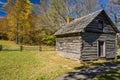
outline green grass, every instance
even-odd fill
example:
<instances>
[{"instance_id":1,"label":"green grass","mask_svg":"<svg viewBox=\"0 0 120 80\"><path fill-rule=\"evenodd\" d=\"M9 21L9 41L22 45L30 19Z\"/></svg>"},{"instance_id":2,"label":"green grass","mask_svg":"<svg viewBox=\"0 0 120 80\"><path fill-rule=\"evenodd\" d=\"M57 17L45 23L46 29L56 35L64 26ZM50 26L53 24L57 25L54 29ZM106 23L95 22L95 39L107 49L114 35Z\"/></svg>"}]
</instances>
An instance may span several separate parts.
<instances>
[{"instance_id":1,"label":"green grass","mask_svg":"<svg viewBox=\"0 0 120 80\"><path fill-rule=\"evenodd\" d=\"M59 56L54 52L56 51L45 51L41 52L35 51L22 51L24 52L16 51L0 51L0 80L53 80L58 76L62 75L67 72L72 71L74 71L74 68L82 65L80 64L79 63L79 62L74 61L67 59L65 59ZM14 45L17 46L15 43L8 41L0 41L0 44L7 44L9 43L8 47L14 47ZM50 48L52 47L45 46L45 48Z\"/></svg>"}]
</instances>

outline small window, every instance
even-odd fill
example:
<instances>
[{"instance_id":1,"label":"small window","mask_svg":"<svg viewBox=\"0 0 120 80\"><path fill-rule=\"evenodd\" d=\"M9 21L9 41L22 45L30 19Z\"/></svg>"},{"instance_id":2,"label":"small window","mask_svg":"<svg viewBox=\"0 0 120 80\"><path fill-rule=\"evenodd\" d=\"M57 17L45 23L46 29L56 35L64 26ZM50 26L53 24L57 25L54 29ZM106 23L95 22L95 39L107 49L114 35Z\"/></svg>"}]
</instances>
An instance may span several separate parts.
<instances>
[{"instance_id":1,"label":"small window","mask_svg":"<svg viewBox=\"0 0 120 80\"><path fill-rule=\"evenodd\" d=\"M98 29L103 30L103 21L102 20L98 20Z\"/></svg>"}]
</instances>

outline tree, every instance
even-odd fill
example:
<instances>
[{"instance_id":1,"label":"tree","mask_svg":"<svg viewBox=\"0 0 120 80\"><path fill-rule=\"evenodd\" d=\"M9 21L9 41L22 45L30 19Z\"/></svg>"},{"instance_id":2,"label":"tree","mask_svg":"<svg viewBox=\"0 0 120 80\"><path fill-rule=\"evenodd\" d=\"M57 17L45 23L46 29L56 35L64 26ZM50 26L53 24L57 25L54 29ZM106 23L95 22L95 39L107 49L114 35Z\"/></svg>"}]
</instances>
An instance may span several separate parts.
<instances>
[{"instance_id":1,"label":"tree","mask_svg":"<svg viewBox=\"0 0 120 80\"><path fill-rule=\"evenodd\" d=\"M3 7L7 12L7 20L9 29L7 33L8 34L8 38L11 40L14 40L15 34L14 35L15 29L14 27L16 26L15 23L16 22L15 17L16 14L15 13L14 7L13 7L15 3L15 1L13 0L8 0L7 5L6 3Z\"/></svg>"},{"instance_id":2,"label":"tree","mask_svg":"<svg viewBox=\"0 0 120 80\"><path fill-rule=\"evenodd\" d=\"M8 39L7 36L8 25L7 20L6 18L0 18L0 39Z\"/></svg>"},{"instance_id":3,"label":"tree","mask_svg":"<svg viewBox=\"0 0 120 80\"><path fill-rule=\"evenodd\" d=\"M116 26L117 25L119 21L118 18L118 16L117 16L120 12L120 0L109 0L109 5L108 6L110 10L110 14L113 15Z\"/></svg>"},{"instance_id":4,"label":"tree","mask_svg":"<svg viewBox=\"0 0 120 80\"><path fill-rule=\"evenodd\" d=\"M38 31L35 27L36 20L37 16L36 14L32 12L29 16L28 18L28 22L30 27L25 30L25 32L24 41L22 41L26 44L30 44L30 45L34 44L38 44L38 40L39 36Z\"/></svg>"},{"instance_id":5,"label":"tree","mask_svg":"<svg viewBox=\"0 0 120 80\"><path fill-rule=\"evenodd\" d=\"M8 28L8 26L7 19L5 18L0 18L0 31L6 31L4 30Z\"/></svg>"},{"instance_id":6,"label":"tree","mask_svg":"<svg viewBox=\"0 0 120 80\"><path fill-rule=\"evenodd\" d=\"M97 0L74 0L75 2L75 8L74 9L77 15L77 17L80 17L88 14L95 11L97 7Z\"/></svg>"},{"instance_id":7,"label":"tree","mask_svg":"<svg viewBox=\"0 0 120 80\"><path fill-rule=\"evenodd\" d=\"M14 39L16 35L16 43L18 43L18 36L20 40L20 43L22 43L24 34L26 29L28 29L30 26L28 20L28 18L31 12L32 5L29 0L8 0L7 4L4 5L4 7L7 11L8 13L7 17L9 26L11 28L10 32L11 30L14 35L13 39Z\"/></svg>"},{"instance_id":8,"label":"tree","mask_svg":"<svg viewBox=\"0 0 120 80\"><path fill-rule=\"evenodd\" d=\"M41 12L41 14L40 14L38 19L37 20L36 28L37 27L41 29L44 29L50 32L50 33L54 33L59 28L61 28L59 27L66 24L66 18L69 17L75 17L73 18L80 17L86 15L91 12L92 12L96 10L97 2L96 0L41 0L41 4L39 5L39 9ZM71 15L75 14L74 15L74 16Z\"/></svg>"}]
</instances>

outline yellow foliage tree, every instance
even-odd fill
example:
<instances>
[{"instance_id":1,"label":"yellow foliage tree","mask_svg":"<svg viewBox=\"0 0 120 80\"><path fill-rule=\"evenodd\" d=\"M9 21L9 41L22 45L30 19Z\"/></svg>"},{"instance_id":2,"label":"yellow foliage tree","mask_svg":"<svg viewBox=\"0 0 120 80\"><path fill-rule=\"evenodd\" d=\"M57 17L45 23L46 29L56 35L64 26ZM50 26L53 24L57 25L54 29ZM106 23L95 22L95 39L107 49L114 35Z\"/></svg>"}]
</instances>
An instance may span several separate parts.
<instances>
[{"instance_id":1,"label":"yellow foliage tree","mask_svg":"<svg viewBox=\"0 0 120 80\"><path fill-rule=\"evenodd\" d=\"M8 21L8 24L10 28L10 33L11 31L13 35L14 34L13 40L14 38L18 44L18 40L20 40L22 44L24 33L25 31L30 28L30 24L28 20L28 18L31 13L32 5L30 1L28 0L8 0L7 4L4 5L4 8L7 9L8 13L7 17Z\"/></svg>"}]
</instances>

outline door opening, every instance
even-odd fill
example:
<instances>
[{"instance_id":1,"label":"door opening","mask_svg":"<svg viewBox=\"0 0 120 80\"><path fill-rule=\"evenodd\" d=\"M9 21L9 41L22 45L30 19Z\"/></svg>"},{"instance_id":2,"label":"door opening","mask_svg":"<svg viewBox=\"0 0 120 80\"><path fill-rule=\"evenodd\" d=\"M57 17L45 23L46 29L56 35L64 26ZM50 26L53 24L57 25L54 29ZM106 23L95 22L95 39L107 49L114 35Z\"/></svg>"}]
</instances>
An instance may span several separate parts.
<instances>
[{"instance_id":1,"label":"door opening","mask_svg":"<svg viewBox=\"0 0 120 80\"><path fill-rule=\"evenodd\" d=\"M98 56L101 57L105 57L105 42L103 41L98 41Z\"/></svg>"}]
</instances>

